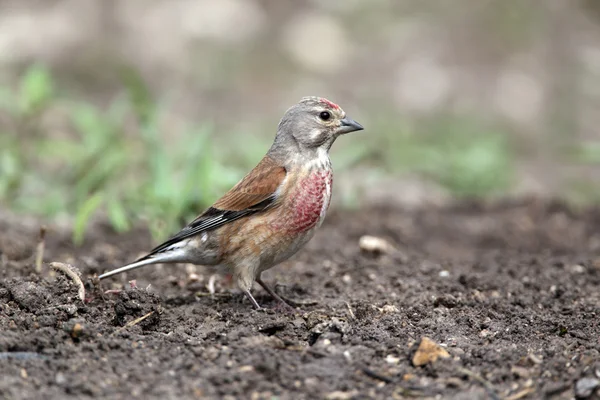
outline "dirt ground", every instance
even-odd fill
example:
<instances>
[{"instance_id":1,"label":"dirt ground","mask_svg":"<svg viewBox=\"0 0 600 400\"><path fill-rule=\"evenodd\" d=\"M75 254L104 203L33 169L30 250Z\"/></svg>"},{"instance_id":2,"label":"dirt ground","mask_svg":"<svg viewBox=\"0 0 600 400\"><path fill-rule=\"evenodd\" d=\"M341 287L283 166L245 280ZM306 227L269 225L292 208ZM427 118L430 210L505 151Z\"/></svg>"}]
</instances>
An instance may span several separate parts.
<instances>
[{"instance_id":1,"label":"dirt ground","mask_svg":"<svg viewBox=\"0 0 600 400\"><path fill-rule=\"evenodd\" d=\"M473 203L417 210L383 209L332 213L311 244L292 260L268 272L267 282L277 282L277 291L298 304L297 314L282 312L262 289L254 288L255 297L268 311L258 311L222 277L213 280L215 294L209 294L210 271L190 266L152 266L93 285L92 275L130 261L154 244L144 229L120 236L103 226L96 226L85 245L74 249L67 231L49 227L44 260L73 263L81 272L86 288L86 302L80 301L75 281L45 264L41 273L35 273L34 257L39 225L14 218L0 218L1 277L0 286L0 396L7 399L119 398L342 399L387 398L511 399L528 398L600 398L597 389L600 366L600 210L570 211L558 203L531 200L488 205ZM415 367L412 360L424 336L441 346L450 356ZM361 251L358 240L365 234L385 239L396 248L378 255Z\"/></svg>"}]
</instances>

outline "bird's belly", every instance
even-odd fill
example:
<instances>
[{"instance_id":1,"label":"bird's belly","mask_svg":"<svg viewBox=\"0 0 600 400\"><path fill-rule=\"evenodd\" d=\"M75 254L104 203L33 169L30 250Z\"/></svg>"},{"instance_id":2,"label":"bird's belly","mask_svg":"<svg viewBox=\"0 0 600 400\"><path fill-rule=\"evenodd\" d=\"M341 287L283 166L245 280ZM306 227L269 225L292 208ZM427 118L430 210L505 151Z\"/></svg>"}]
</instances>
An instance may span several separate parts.
<instances>
[{"instance_id":1,"label":"bird's belly","mask_svg":"<svg viewBox=\"0 0 600 400\"><path fill-rule=\"evenodd\" d=\"M231 255L227 263L233 266L243 263L251 259L256 260L257 268L256 272L264 271L288 259L304 246L314 235L324 218L330 202L331 194L332 177L331 170L318 170L302 178L291 193L291 199L289 203L279 208L271 210L261 216L251 220L242 220L238 223L231 224L226 247Z\"/></svg>"},{"instance_id":2,"label":"bird's belly","mask_svg":"<svg viewBox=\"0 0 600 400\"><path fill-rule=\"evenodd\" d=\"M332 176L331 169L315 171L300 181L296 189L292 194L290 206L283 209L277 222L272 225L281 241L275 246L264 246L263 251L263 259L260 270L266 270L291 257L311 239L323 221L331 199Z\"/></svg>"},{"instance_id":3,"label":"bird's belly","mask_svg":"<svg viewBox=\"0 0 600 400\"><path fill-rule=\"evenodd\" d=\"M292 237L289 237L286 244L275 251L269 254L269 257L265 257L265 262L262 263L261 269L264 270L268 269L290 258L304 246L314 235L316 228L301 233Z\"/></svg>"}]
</instances>

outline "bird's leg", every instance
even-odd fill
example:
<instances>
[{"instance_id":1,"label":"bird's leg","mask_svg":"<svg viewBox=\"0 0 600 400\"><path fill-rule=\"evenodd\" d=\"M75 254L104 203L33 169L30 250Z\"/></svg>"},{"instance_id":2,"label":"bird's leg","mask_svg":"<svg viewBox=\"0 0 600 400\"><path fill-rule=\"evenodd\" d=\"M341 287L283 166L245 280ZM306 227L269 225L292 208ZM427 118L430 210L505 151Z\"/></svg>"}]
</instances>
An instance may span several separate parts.
<instances>
[{"instance_id":1,"label":"bird's leg","mask_svg":"<svg viewBox=\"0 0 600 400\"><path fill-rule=\"evenodd\" d=\"M270 295L287 309L295 312L296 310L294 307L289 304L281 297L277 294L268 286L262 280L260 276L255 281Z\"/></svg>"},{"instance_id":2,"label":"bird's leg","mask_svg":"<svg viewBox=\"0 0 600 400\"><path fill-rule=\"evenodd\" d=\"M261 310L262 308L254 298L250 292L249 290L244 290L245 295L248 297L257 310Z\"/></svg>"}]
</instances>

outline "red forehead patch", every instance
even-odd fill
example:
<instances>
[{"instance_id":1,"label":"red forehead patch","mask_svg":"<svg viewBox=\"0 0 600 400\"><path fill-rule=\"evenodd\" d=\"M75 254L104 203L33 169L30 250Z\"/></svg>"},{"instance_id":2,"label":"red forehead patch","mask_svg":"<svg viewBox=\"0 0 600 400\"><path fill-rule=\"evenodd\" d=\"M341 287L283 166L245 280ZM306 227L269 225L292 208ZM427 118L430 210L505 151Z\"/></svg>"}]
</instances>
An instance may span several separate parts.
<instances>
[{"instance_id":1,"label":"red forehead patch","mask_svg":"<svg viewBox=\"0 0 600 400\"><path fill-rule=\"evenodd\" d=\"M324 98L321 98L319 99L321 103L325 104L333 109L339 109L340 107L336 104Z\"/></svg>"}]
</instances>

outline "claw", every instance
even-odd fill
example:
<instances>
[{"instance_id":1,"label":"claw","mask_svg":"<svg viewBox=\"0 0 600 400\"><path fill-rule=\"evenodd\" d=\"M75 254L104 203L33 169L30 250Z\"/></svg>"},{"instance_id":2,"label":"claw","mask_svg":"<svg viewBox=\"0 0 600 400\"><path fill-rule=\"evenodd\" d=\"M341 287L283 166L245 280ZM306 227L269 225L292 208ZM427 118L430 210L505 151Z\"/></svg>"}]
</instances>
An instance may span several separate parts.
<instances>
[{"instance_id":1,"label":"claw","mask_svg":"<svg viewBox=\"0 0 600 400\"><path fill-rule=\"evenodd\" d=\"M261 310L262 308L254 298L250 292L249 290L244 290L245 295L248 297L253 304L257 310Z\"/></svg>"},{"instance_id":2,"label":"claw","mask_svg":"<svg viewBox=\"0 0 600 400\"><path fill-rule=\"evenodd\" d=\"M269 287L264 283L260 277L255 281L264 289L264 290L276 300L278 301L280 307L283 307L286 311L290 312L295 313L297 312L296 308L291 305L287 302L281 297L277 294Z\"/></svg>"}]
</instances>

